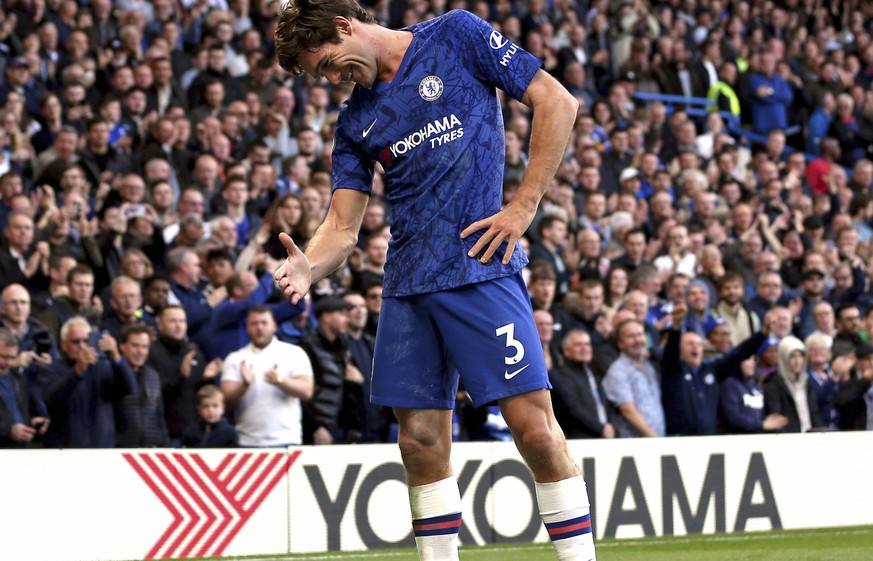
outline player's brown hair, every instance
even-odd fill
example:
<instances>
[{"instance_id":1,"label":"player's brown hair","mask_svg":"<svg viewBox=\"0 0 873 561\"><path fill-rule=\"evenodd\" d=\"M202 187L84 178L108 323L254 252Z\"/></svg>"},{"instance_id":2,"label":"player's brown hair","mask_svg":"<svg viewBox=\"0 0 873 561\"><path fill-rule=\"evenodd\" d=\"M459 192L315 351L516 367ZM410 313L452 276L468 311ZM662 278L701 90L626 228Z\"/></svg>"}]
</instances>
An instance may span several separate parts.
<instances>
[{"instance_id":1,"label":"player's brown hair","mask_svg":"<svg viewBox=\"0 0 873 561\"><path fill-rule=\"evenodd\" d=\"M286 4L279 15L275 36L275 50L280 67L293 74L300 75L303 71L298 59L304 51L313 50L326 43L340 44L341 40L334 18L338 16L358 20L364 23L376 23L372 15L352 0L293 0Z\"/></svg>"}]
</instances>

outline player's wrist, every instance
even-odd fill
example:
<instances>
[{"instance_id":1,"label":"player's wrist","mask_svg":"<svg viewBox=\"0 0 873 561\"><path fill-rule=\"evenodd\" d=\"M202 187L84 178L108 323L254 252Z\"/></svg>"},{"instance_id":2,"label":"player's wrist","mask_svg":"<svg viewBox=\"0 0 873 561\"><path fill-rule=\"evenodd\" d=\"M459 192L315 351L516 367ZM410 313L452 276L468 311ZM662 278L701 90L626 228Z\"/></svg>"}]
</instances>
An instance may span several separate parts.
<instances>
[{"instance_id":1,"label":"player's wrist","mask_svg":"<svg viewBox=\"0 0 873 561\"><path fill-rule=\"evenodd\" d=\"M529 212L535 213L538 207L540 201L538 197L525 196L520 193L518 193L512 202L517 204L523 209Z\"/></svg>"}]
</instances>

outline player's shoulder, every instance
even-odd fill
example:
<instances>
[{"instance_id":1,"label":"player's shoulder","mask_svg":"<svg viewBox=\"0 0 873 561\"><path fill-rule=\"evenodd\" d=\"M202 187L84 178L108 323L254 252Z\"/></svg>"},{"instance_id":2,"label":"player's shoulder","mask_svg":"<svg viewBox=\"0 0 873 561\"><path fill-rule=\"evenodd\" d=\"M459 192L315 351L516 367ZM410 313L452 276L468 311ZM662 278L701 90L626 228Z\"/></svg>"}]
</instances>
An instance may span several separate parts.
<instances>
[{"instance_id":1,"label":"player's shoulder","mask_svg":"<svg viewBox=\"0 0 873 561\"><path fill-rule=\"evenodd\" d=\"M360 108L366 106L370 103L369 98L373 96L373 93L366 89L356 85L351 94L346 100L342 102L338 109L335 133L338 140L348 135L346 130L359 128L360 122Z\"/></svg>"},{"instance_id":2,"label":"player's shoulder","mask_svg":"<svg viewBox=\"0 0 873 561\"><path fill-rule=\"evenodd\" d=\"M478 31L491 27L490 24L478 16L468 11L456 9L449 12L444 15L447 24L458 28L463 31L468 35L473 35Z\"/></svg>"},{"instance_id":3,"label":"player's shoulder","mask_svg":"<svg viewBox=\"0 0 873 561\"><path fill-rule=\"evenodd\" d=\"M432 19L412 25L407 29L417 35L426 35L445 30L449 28L471 29L482 24L484 21L474 14L465 10L455 9L444 14ZM449 39L455 36L446 34L445 38Z\"/></svg>"},{"instance_id":4,"label":"player's shoulder","mask_svg":"<svg viewBox=\"0 0 873 561\"><path fill-rule=\"evenodd\" d=\"M447 21L453 22L468 21L474 21L480 19L472 13L468 11L460 9L453 9L443 15L439 18L434 19L443 19Z\"/></svg>"},{"instance_id":5,"label":"player's shoulder","mask_svg":"<svg viewBox=\"0 0 873 561\"><path fill-rule=\"evenodd\" d=\"M445 18L450 21L457 21L478 22L483 21L480 17L469 11L461 9L453 9L448 12L441 17Z\"/></svg>"}]
</instances>

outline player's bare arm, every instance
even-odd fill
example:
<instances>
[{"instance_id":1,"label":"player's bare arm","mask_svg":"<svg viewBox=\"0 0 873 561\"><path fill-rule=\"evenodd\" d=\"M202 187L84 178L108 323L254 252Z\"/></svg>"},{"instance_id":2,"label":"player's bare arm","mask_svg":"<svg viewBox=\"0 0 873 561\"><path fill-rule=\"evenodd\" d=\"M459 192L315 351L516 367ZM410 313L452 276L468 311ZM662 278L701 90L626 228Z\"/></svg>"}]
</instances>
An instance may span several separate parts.
<instances>
[{"instance_id":1,"label":"player's bare arm","mask_svg":"<svg viewBox=\"0 0 873 561\"><path fill-rule=\"evenodd\" d=\"M499 246L508 239L508 249L502 260L505 265L510 262L517 240L524 234L534 217L539 203L561 162L575 119L578 102L559 82L543 70L539 70L528 87L522 101L533 109L530 161L517 194L511 203L492 216L469 225L460 235L464 238L477 231L487 228L487 230L467 254L472 257L482 254L480 260L487 263Z\"/></svg>"},{"instance_id":2,"label":"player's bare arm","mask_svg":"<svg viewBox=\"0 0 873 561\"><path fill-rule=\"evenodd\" d=\"M359 231L369 197L367 193L346 189L337 189L333 194L326 218L309 242L305 255L285 232L280 235L280 240L286 249L289 256L277 270L274 276L285 297L295 304L309 291L311 285L317 282L337 269L356 246Z\"/></svg>"}]
</instances>

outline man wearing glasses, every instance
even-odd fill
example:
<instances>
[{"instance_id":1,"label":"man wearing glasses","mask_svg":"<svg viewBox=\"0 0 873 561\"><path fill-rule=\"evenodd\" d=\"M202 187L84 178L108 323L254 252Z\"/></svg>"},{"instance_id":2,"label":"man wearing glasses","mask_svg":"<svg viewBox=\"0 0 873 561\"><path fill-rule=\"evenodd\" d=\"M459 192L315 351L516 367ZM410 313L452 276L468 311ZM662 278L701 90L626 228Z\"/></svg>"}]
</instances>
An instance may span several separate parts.
<instances>
[{"instance_id":1,"label":"man wearing glasses","mask_svg":"<svg viewBox=\"0 0 873 561\"><path fill-rule=\"evenodd\" d=\"M86 319L76 315L64 323L60 332L61 359L43 368L39 374L39 383L53 422L45 439L46 448L110 448L115 446L116 436L114 413L114 404L136 389L136 380L130 367L122 358L116 340L106 332L98 339L92 335L92 328Z\"/></svg>"}]
</instances>

